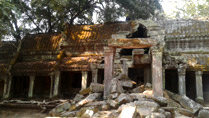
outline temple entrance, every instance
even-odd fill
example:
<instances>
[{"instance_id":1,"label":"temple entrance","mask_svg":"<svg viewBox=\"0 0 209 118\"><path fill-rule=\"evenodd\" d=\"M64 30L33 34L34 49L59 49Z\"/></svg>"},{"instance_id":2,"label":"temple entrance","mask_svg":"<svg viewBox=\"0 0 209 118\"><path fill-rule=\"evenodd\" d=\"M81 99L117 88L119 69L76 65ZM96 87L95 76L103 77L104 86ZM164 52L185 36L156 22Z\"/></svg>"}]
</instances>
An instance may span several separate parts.
<instances>
[{"instance_id":1,"label":"temple entrance","mask_svg":"<svg viewBox=\"0 0 209 118\"><path fill-rule=\"evenodd\" d=\"M26 98L28 97L29 85L29 76L13 76L12 85L12 89L11 94L12 92L11 96L14 98Z\"/></svg>"},{"instance_id":2,"label":"temple entrance","mask_svg":"<svg viewBox=\"0 0 209 118\"><path fill-rule=\"evenodd\" d=\"M186 96L187 96L192 99L195 100L196 96L196 89L195 85L196 87L195 80L195 71L187 71L186 74L186 79L185 77L186 81Z\"/></svg>"},{"instance_id":3,"label":"temple entrance","mask_svg":"<svg viewBox=\"0 0 209 118\"><path fill-rule=\"evenodd\" d=\"M205 72L204 71L202 77L203 87L203 94L204 100L205 102L209 102L209 71Z\"/></svg>"},{"instance_id":4,"label":"temple entrance","mask_svg":"<svg viewBox=\"0 0 209 118\"><path fill-rule=\"evenodd\" d=\"M0 80L0 98L4 97L3 96L4 86L4 80Z\"/></svg>"},{"instance_id":5,"label":"temple entrance","mask_svg":"<svg viewBox=\"0 0 209 118\"><path fill-rule=\"evenodd\" d=\"M178 74L177 69L171 70L167 70L166 68L165 73L165 89L166 89L177 94L178 94Z\"/></svg>"},{"instance_id":6,"label":"temple entrance","mask_svg":"<svg viewBox=\"0 0 209 118\"><path fill-rule=\"evenodd\" d=\"M50 90L51 80L50 76L37 76L35 77L34 88L34 97L37 98L48 98L50 94Z\"/></svg>"},{"instance_id":7,"label":"temple entrance","mask_svg":"<svg viewBox=\"0 0 209 118\"><path fill-rule=\"evenodd\" d=\"M137 85L141 85L144 84L144 69L142 68L129 68L128 71L128 76L129 78L137 83Z\"/></svg>"}]
</instances>

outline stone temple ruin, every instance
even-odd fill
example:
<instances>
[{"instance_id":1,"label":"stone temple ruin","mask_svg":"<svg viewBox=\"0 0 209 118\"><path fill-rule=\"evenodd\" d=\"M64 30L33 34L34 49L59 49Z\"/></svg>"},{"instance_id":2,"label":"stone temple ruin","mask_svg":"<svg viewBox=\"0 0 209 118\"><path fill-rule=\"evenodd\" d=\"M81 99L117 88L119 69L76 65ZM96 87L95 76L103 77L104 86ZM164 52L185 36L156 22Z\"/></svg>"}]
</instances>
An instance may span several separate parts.
<instances>
[{"instance_id":1,"label":"stone temple ruin","mask_svg":"<svg viewBox=\"0 0 209 118\"><path fill-rule=\"evenodd\" d=\"M0 97L3 99L13 98L24 99L28 99L32 98L37 99L54 98L72 98L81 90L88 88L91 83L97 83L104 84L104 99L110 94L110 85L111 79L117 76L121 73L125 74L139 85L141 84L152 83L152 87L154 95L163 96L163 90L165 89L181 95L185 95L198 102L205 103L209 102L209 22L193 20L180 20L160 21L156 22L149 20L138 20L136 21L121 22L92 25L83 25L67 26L65 30L61 33L33 34L26 36L21 43L11 42L2 42L0 45Z\"/></svg>"}]
</instances>

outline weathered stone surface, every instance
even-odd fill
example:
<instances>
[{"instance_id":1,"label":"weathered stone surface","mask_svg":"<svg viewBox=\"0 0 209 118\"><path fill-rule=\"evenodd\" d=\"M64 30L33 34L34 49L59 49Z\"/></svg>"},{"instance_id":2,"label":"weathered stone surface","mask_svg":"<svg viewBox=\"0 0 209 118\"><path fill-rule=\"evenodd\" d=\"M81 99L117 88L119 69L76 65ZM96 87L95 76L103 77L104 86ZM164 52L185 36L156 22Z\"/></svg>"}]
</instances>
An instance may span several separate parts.
<instances>
[{"instance_id":1,"label":"weathered stone surface","mask_svg":"<svg viewBox=\"0 0 209 118\"><path fill-rule=\"evenodd\" d=\"M151 90L146 90L142 93L148 98L152 98L153 96L153 91Z\"/></svg>"},{"instance_id":2,"label":"weathered stone surface","mask_svg":"<svg viewBox=\"0 0 209 118\"><path fill-rule=\"evenodd\" d=\"M186 96L184 94L183 96L179 95L169 92L167 92L170 97L178 102L185 108L190 110L194 113L196 113L199 109L203 108L203 106L195 102Z\"/></svg>"},{"instance_id":3,"label":"weathered stone surface","mask_svg":"<svg viewBox=\"0 0 209 118\"><path fill-rule=\"evenodd\" d=\"M144 89L145 91L144 85L140 85L142 86L139 86L133 89L131 92L136 93L140 93L144 92Z\"/></svg>"},{"instance_id":4,"label":"weathered stone surface","mask_svg":"<svg viewBox=\"0 0 209 118\"><path fill-rule=\"evenodd\" d=\"M65 103L60 104L50 111L49 114L52 116L57 116L62 112L68 110L71 106L72 105L68 102L63 102Z\"/></svg>"},{"instance_id":5,"label":"weathered stone surface","mask_svg":"<svg viewBox=\"0 0 209 118\"><path fill-rule=\"evenodd\" d=\"M108 100L108 104L113 108L116 108L119 104L114 100Z\"/></svg>"},{"instance_id":6,"label":"weathered stone surface","mask_svg":"<svg viewBox=\"0 0 209 118\"><path fill-rule=\"evenodd\" d=\"M135 100L144 100L145 96L144 94L140 93L133 93L129 94L132 99Z\"/></svg>"},{"instance_id":7,"label":"weathered stone surface","mask_svg":"<svg viewBox=\"0 0 209 118\"><path fill-rule=\"evenodd\" d=\"M178 108L176 107L161 107L161 109L165 109L164 110L172 113L173 114L174 114L176 109Z\"/></svg>"},{"instance_id":8,"label":"weathered stone surface","mask_svg":"<svg viewBox=\"0 0 209 118\"><path fill-rule=\"evenodd\" d=\"M64 117L75 117L78 111L71 111L69 112L68 111L61 113L61 115L59 116Z\"/></svg>"},{"instance_id":9,"label":"weathered stone surface","mask_svg":"<svg viewBox=\"0 0 209 118\"><path fill-rule=\"evenodd\" d=\"M86 95L90 93L91 91L91 89L89 88L85 88L87 89L83 89L78 92L82 95Z\"/></svg>"},{"instance_id":10,"label":"weathered stone surface","mask_svg":"<svg viewBox=\"0 0 209 118\"><path fill-rule=\"evenodd\" d=\"M152 88L152 84L150 83L146 83L145 87L148 88Z\"/></svg>"},{"instance_id":11,"label":"weathered stone surface","mask_svg":"<svg viewBox=\"0 0 209 118\"><path fill-rule=\"evenodd\" d=\"M133 100L129 95L122 93L118 96L117 100L119 104L122 104L131 102Z\"/></svg>"},{"instance_id":12,"label":"weathered stone surface","mask_svg":"<svg viewBox=\"0 0 209 118\"><path fill-rule=\"evenodd\" d=\"M156 102L146 101L135 101L134 103L137 107L137 111L136 109L137 112L140 116L141 117L143 118L151 114L152 112L157 111L157 110L159 106Z\"/></svg>"},{"instance_id":13,"label":"weathered stone surface","mask_svg":"<svg viewBox=\"0 0 209 118\"><path fill-rule=\"evenodd\" d=\"M98 98L101 97L102 94L100 93L93 93L89 95L84 99L76 104L71 106L70 110L73 110L88 103L92 102Z\"/></svg>"},{"instance_id":14,"label":"weathered stone surface","mask_svg":"<svg viewBox=\"0 0 209 118\"><path fill-rule=\"evenodd\" d=\"M97 93L105 91L104 90L104 85L96 83L91 83L90 88L92 92Z\"/></svg>"},{"instance_id":15,"label":"weathered stone surface","mask_svg":"<svg viewBox=\"0 0 209 118\"><path fill-rule=\"evenodd\" d=\"M108 104L104 101L97 101L95 102L91 102L85 105L86 106L102 106Z\"/></svg>"},{"instance_id":16,"label":"weathered stone surface","mask_svg":"<svg viewBox=\"0 0 209 118\"><path fill-rule=\"evenodd\" d=\"M89 109L87 109L81 116L81 118L91 118L93 116L94 112L93 110Z\"/></svg>"},{"instance_id":17,"label":"weathered stone surface","mask_svg":"<svg viewBox=\"0 0 209 118\"><path fill-rule=\"evenodd\" d=\"M136 114L135 110L136 112L136 106L134 105L127 104L123 106L122 109L122 110L118 118L135 118Z\"/></svg>"},{"instance_id":18,"label":"weathered stone surface","mask_svg":"<svg viewBox=\"0 0 209 118\"><path fill-rule=\"evenodd\" d=\"M148 116L145 118L166 118L164 114L155 112L153 113L152 113Z\"/></svg>"},{"instance_id":19,"label":"weathered stone surface","mask_svg":"<svg viewBox=\"0 0 209 118\"><path fill-rule=\"evenodd\" d=\"M176 111L183 115L190 117L193 117L194 116L192 112L192 111L182 108L177 108Z\"/></svg>"},{"instance_id":20,"label":"weathered stone surface","mask_svg":"<svg viewBox=\"0 0 209 118\"><path fill-rule=\"evenodd\" d=\"M129 89L133 87L133 82L131 80L125 79L127 80L121 80L120 82L121 86L125 89L125 88L129 88Z\"/></svg>"},{"instance_id":21,"label":"weathered stone surface","mask_svg":"<svg viewBox=\"0 0 209 118\"><path fill-rule=\"evenodd\" d=\"M117 118L117 113L114 111L100 111L96 113L91 117L94 118Z\"/></svg>"},{"instance_id":22,"label":"weathered stone surface","mask_svg":"<svg viewBox=\"0 0 209 118\"><path fill-rule=\"evenodd\" d=\"M109 98L112 99L116 99L119 95L119 93L112 93L114 94L110 94Z\"/></svg>"},{"instance_id":23,"label":"weathered stone surface","mask_svg":"<svg viewBox=\"0 0 209 118\"><path fill-rule=\"evenodd\" d=\"M116 78L115 78L111 80L110 88L110 92L111 94L114 93L123 93L124 91L118 79Z\"/></svg>"},{"instance_id":24,"label":"weathered stone surface","mask_svg":"<svg viewBox=\"0 0 209 118\"><path fill-rule=\"evenodd\" d=\"M209 116L209 109L203 109L199 111L198 118L208 118Z\"/></svg>"},{"instance_id":25,"label":"weathered stone surface","mask_svg":"<svg viewBox=\"0 0 209 118\"><path fill-rule=\"evenodd\" d=\"M160 96L152 96L152 99L156 101L161 107L163 107L167 106L168 102L169 101L165 98Z\"/></svg>"},{"instance_id":26,"label":"weathered stone surface","mask_svg":"<svg viewBox=\"0 0 209 118\"><path fill-rule=\"evenodd\" d=\"M82 100L84 97L84 96L80 94L76 94L76 95L73 99L73 101L77 102Z\"/></svg>"}]
</instances>

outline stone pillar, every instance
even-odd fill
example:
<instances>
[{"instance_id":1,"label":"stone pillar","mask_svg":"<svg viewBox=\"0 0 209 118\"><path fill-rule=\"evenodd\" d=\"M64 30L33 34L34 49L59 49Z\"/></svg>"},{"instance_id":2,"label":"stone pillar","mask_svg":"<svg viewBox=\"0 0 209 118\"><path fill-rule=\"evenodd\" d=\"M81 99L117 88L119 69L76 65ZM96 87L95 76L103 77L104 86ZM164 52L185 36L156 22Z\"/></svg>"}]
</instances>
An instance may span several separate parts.
<instances>
[{"instance_id":1,"label":"stone pillar","mask_svg":"<svg viewBox=\"0 0 209 118\"><path fill-rule=\"evenodd\" d=\"M114 61L114 48L110 47L105 47L104 49L104 53L105 59L104 57L105 62L104 69L104 99L106 99L110 93L110 83L113 77L113 73Z\"/></svg>"},{"instance_id":2,"label":"stone pillar","mask_svg":"<svg viewBox=\"0 0 209 118\"><path fill-rule=\"evenodd\" d=\"M186 84L185 81L186 83L185 79L186 69L184 68L179 68L178 71L178 93L181 95L186 95Z\"/></svg>"},{"instance_id":3,"label":"stone pillar","mask_svg":"<svg viewBox=\"0 0 209 118\"><path fill-rule=\"evenodd\" d=\"M88 72L86 71L82 71L82 84L81 82L82 88L80 89L86 89L87 87L87 82Z\"/></svg>"},{"instance_id":4,"label":"stone pillar","mask_svg":"<svg viewBox=\"0 0 209 118\"><path fill-rule=\"evenodd\" d=\"M97 79L98 81L98 69L93 69L92 72L92 82L94 83L98 83Z\"/></svg>"},{"instance_id":5,"label":"stone pillar","mask_svg":"<svg viewBox=\"0 0 209 118\"><path fill-rule=\"evenodd\" d=\"M163 82L163 89L165 89L165 68L163 68L162 71L162 75L163 77L162 76Z\"/></svg>"},{"instance_id":6,"label":"stone pillar","mask_svg":"<svg viewBox=\"0 0 209 118\"><path fill-rule=\"evenodd\" d=\"M202 71L197 71L195 72L196 76L196 101L199 102L204 102L203 94L203 90L202 79Z\"/></svg>"},{"instance_id":7,"label":"stone pillar","mask_svg":"<svg viewBox=\"0 0 209 118\"><path fill-rule=\"evenodd\" d=\"M59 88L60 75L60 71L56 71L55 74L54 80L54 84L53 97L57 97L58 96Z\"/></svg>"},{"instance_id":8,"label":"stone pillar","mask_svg":"<svg viewBox=\"0 0 209 118\"><path fill-rule=\"evenodd\" d=\"M127 60L123 60L123 72L128 78L128 67Z\"/></svg>"},{"instance_id":9,"label":"stone pillar","mask_svg":"<svg viewBox=\"0 0 209 118\"><path fill-rule=\"evenodd\" d=\"M145 67L144 70L144 80L146 86L146 83L152 83L151 74L151 70L150 65L149 67Z\"/></svg>"},{"instance_id":10,"label":"stone pillar","mask_svg":"<svg viewBox=\"0 0 209 118\"><path fill-rule=\"evenodd\" d=\"M152 50L152 82L153 90L153 94L159 96L163 96L163 88L162 73L162 52L157 50Z\"/></svg>"},{"instance_id":11,"label":"stone pillar","mask_svg":"<svg viewBox=\"0 0 209 118\"><path fill-rule=\"evenodd\" d=\"M32 98L33 97L33 93L34 85L35 76L30 76L30 81L29 88L28 97Z\"/></svg>"},{"instance_id":12,"label":"stone pillar","mask_svg":"<svg viewBox=\"0 0 209 118\"><path fill-rule=\"evenodd\" d=\"M6 76L4 79L4 87L3 94L3 98L6 98L7 92L7 88L8 84Z\"/></svg>"},{"instance_id":13,"label":"stone pillar","mask_svg":"<svg viewBox=\"0 0 209 118\"><path fill-rule=\"evenodd\" d=\"M49 98L52 98L53 96L53 90L54 78L54 73L52 73L50 77L51 80L50 85L50 94Z\"/></svg>"}]
</instances>

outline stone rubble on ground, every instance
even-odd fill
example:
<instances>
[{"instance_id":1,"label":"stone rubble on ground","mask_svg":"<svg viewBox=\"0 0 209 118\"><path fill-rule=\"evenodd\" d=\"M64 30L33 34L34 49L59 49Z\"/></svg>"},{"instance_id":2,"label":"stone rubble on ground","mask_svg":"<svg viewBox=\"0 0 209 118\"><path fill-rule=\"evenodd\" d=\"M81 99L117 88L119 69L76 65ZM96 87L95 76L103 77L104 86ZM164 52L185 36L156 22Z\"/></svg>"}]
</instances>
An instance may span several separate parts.
<instances>
[{"instance_id":1,"label":"stone rubble on ground","mask_svg":"<svg viewBox=\"0 0 209 118\"><path fill-rule=\"evenodd\" d=\"M135 82L131 81L129 78L122 74L112 80L111 83L110 94L104 101L103 96L104 87L102 84L92 83L89 88L81 90L72 100L66 100L61 102L49 112L49 116L60 117L66 117L71 118L69 117L84 118L192 118L209 118L209 108L205 107L185 96L178 95L168 91L164 91L164 96L162 97L158 96L154 96L151 87L153 86L149 83L142 85L136 86ZM21 101L14 101L17 102L23 102Z\"/></svg>"}]
</instances>

